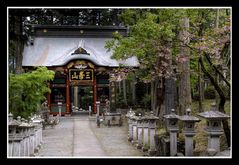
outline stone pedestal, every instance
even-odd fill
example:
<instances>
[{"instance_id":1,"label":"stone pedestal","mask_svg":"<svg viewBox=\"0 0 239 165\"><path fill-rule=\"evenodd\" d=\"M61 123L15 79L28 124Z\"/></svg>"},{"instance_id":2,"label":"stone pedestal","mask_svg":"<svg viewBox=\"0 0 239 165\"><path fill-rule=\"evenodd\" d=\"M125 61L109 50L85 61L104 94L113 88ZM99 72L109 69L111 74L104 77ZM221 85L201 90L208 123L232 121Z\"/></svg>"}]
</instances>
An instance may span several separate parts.
<instances>
[{"instance_id":1,"label":"stone pedestal","mask_svg":"<svg viewBox=\"0 0 239 165\"><path fill-rule=\"evenodd\" d=\"M22 140L20 146L21 144L21 152L20 156L26 157L24 156L29 156L29 133L28 128L29 130L30 126L26 121L26 120L22 118L22 120L21 118L22 122L19 126L20 132L21 137L22 135Z\"/></svg>"},{"instance_id":2,"label":"stone pedestal","mask_svg":"<svg viewBox=\"0 0 239 165\"><path fill-rule=\"evenodd\" d=\"M25 156L26 144L25 140L26 142L26 140L23 136L22 142L21 140L20 147L21 151L20 152L20 156L23 157Z\"/></svg>"},{"instance_id":3,"label":"stone pedestal","mask_svg":"<svg viewBox=\"0 0 239 165\"><path fill-rule=\"evenodd\" d=\"M193 136L196 134L189 134L191 135L185 134L185 156L194 156L193 153L194 148L193 145Z\"/></svg>"},{"instance_id":4,"label":"stone pedestal","mask_svg":"<svg viewBox=\"0 0 239 165\"><path fill-rule=\"evenodd\" d=\"M30 156L33 156L34 154L34 131L33 133L34 129L35 128L32 128L30 134L30 142L29 146L30 150L29 153L30 151Z\"/></svg>"},{"instance_id":5,"label":"stone pedestal","mask_svg":"<svg viewBox=\"0 0 239 165\"><path fill-rule=\"evenodd\" d=\"M158 117L154 116L152 112L151 115L148 117L147 118L149 122L148 125L149 123L148 127L149 125L149 132L150 138L149 136L150 142L150 147L148 151L149 155L152 156L156 154L155 139L154 137L155 135L156 122L158 119Z\"/></svg>"},{"instance_id":6,"label":"stone pedestal","mask_svg":"<svg viewBox=\"0 0 239 165\"><path fill-rule=\"evenodd\" d=\"M37 148L38 142L38 137L37 132L37 128L36 127L38 126L35 126L34 131L34 151L35 153Z\"/></svg>"},{"instance_id":7,"label":"stone pedestal","mask_svg":"<svg viewBox=\"0 0 239 165\"><path fill-rule=\"evenodd\" d=\"M138 140L137 149L141 149L143 145L143 129L142 120L140 117L138 120L138 126L137 124L138 132Z\"/></svg>"},{"instance_id":8,"label":"stone pedestal","mask_svg":"<svg viewBox=\"0 0 239 165\"><path fill-rule=\"evenodd\" d=\"M23 139L21 138L23 137L17 134L13 135L15 136L9 136L9 151L8 156L11 157L20 157L22 155L21 152L21 144Z\"/></svg>"},{"instance_id":9,"label":"stone pedestal","mask_svg":"<svg viewBox=\"0 0 239 165\"><path fill-rule=\"evenodd\" d=\"M97 112L96 117L96 121L97 127L100 127L100 115L99 117L100 113L100 101L96 101Z\"/></svg>"},{"instance_id":10,"label":"stone pedestal","mask_svg":"<svg viewBox=\"0 0 239 165\"><path fill-rule=\"evenodd\" d=\"M138 134L136 133L138 133L137 128L137 123L136 119L134 119L132 124L133 134L133 140L131 142L134 144L136 144L138 139L136 138L138 138Z\"/></svg>"},{"instance_id":11,"label":"stone pedestal","mask_svg":"<svg viewBox=\"0 0 239 165\"><path fill-rule=\"evenodd\" d=\"M8 126L9 130L8 135L8 155L9 157L16 156L20 156L20 145L19 147L20 141L23 139L19 138L18 137L18 136L20 133L18 129L18 127L21 123L20 119L19 121L13 119L13 115L10 113L8 117Z\"/></svg>"},{"instance_id":12,"label":"stone pedestal","mask_svg":"<svg viewBox=\"0 0 239 165\"><path fill-rule=\"evenodd\" d=\"M38 151L39 139L39 131L37 126L36 125L35 136L35 150Z\"/></svg>"},{"instance_id":13,"label":"stone pedestal","mask_svg":"<svg viewBox=\"0 0 239 165\"><path fill-rule=\"evenodd\" d=\"M132 141L133 139L133 126L132 121L129 117L128 120L128 141Z\"/></svg>"},{"instance_id":14,"label":"stone pedestal","mask_svg":"<svg viewBox=\"0 0 239 165\"><path fill-rule=\"evenodd\" d=\"M170 156L176 156L177 154L177 133L179 129L178 126L178 122L179 116L175 114L175 110L173 109L171 109L171 114L166 115L163 117L167 119L167 129L170 135Z\"/></svg>"},{"instance_id":15,"label":"stone pedestal","mask_svg":"<svg viewBox=\"0 0 239 165\"><path fill-rule=\"evenodd\" d=\"M39 128L39 138L40 144L43 142L42 137L42 131L43 127L42 123L40 123Z\"/></svg>"},{"instance_id":16,"label":"stone pedestal","mask_svg":"<svg viewBox=\"0 0 239 165\"><path fill-rule=\"evenodd\" d=\"M144 120L143 125L143 151L146 151L150 148L146 147L149 145L149 137L148 139L149 135L149 127L148 129L149 125L148 127L148 121L146 120Z\"/></svg>"},{"instance_id":17,"label":"stone pedestal","mask_svg":"<svg viewBox=\"0 0 239 165\"><path fill-rule=\"evenodd\" d=\"M127 113L126 116L128 120L128 141L132 141L133 139L133 118L135 115L136 114L132 111L131 107L130 109Z\"/></svg>"},{"instance_id":18,"label":"stone pedestal","mask_svg":"<svg viewBox=\"0 0 239 165\"><path fill-rule=\"evenodd\" d=\"M176 156L177 152L177 130L173 131L171 129L170 134L170 156Z\"/></svg>"},{"instance_id":19,"label":"stone pedestal","mask_svg":"<svg viewBox=\"0 0 239 165\"><path fill-rule=\"evenodd\" d=\"M222 131L220 132L208 132L208 149L213 149L217 152L220 152L220 137L223 133Z\"/></svg>"},{"instance_id":20,"label":"stone pedestal","mask_svg":"<svg viewBox=\"0 0 239 165\"><path fill-rule=\"evenodd\" d=\"M38 151L40 148L42 141L42 126L43 128L42 123L42 119L40 117L36 117L33 121L34 131L35 132L34 139L34 152L38 152Z\"/></svg>"},{"instance_id":21,"label":"stone pedestal","mask_svg":"<svg viewBox=\"0 0 239 165\"><path fill-rule=\"evenodd\" d=\"M194 148L193 145L193 137L196 133L194 128L195 124L195 123L200 121L197 117L190 115L191 111L191 109L189 108L186 110L187 114L179 117L180 120L183 121L184 125L184 130L183 132L185 136L185 156L194 156L193 153Z\"/></svg>"},{"instance_id":22,"label":"stone pedestal","mask_svg":"<svg viewBox=\"0 0 239 165\"><path fill-rule=\"evenodd\" d=\"M156 154L156 150L154 137L155 133L155 128L150 128L150 144L149 155L152 156Z\"/></svg>"},{"instance_id":23,"label":"stone pedestal","mask_svg":"<svg viewBox=\"0 0 239 165\"><path fill-rule=\"evenodd\" d=\"M8 144L8 156L11 157L13 156L13 141L9 139Z\"/></svg>"},{"instance_id":24,"label":"stone pedestal","mask_svg":"<svg viewBox=\"0 0 239 165\"><path fill-rule=\"evenodd\" d=\"M21 147L22 137L18 136L20 137L15 137L15 138L12 145L13 145L12 148L13 148L12 151L12 156L15 157L20 157L22 155L21 152Z\"/></svg>"},{"instance_id":25,"label":"stone pedestal","mask_svg":"<svg viewBox=\"0 0 239 165\"><path fill-rule=\"evenodd\" d=\"M78 95L78 86L74 86L74 90L73 88L74 92L74 100L73 104L75 108L75 110L78 110L79 106L78 101L79 100Z\"/></svg>"}]
</instances>

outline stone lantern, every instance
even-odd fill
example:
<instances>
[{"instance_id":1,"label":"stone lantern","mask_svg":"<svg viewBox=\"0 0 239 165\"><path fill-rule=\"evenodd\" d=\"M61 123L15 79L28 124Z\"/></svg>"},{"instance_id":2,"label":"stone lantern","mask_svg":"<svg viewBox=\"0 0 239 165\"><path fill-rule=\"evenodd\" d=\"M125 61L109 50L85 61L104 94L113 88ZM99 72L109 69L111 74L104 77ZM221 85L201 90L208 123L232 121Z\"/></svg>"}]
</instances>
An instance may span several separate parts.
<instances>
[{"instance_id":1,"label":"stone lantern","mask_svg":"<svg viewBox=\"0 0 239 165\"><path fill-rule=\"evenodd\" d=\"M96 121L97 127L100 127L100 115L99 117L100 113L100 101L96 101L97 112L96 117Z\"/></svg>"},{"instance_id":2,"label":"stone lantern","mask_svg":"<svg viewBox=\"0 0 239 165\"><path fill-rule=\"evenodd\" d=\"M21 156L29 156L30 154L30 130L29 130L32 126L28 124L24 118L22 118L21 121L22 121L20 125L19 126L20 130L21 128L21 134L23 138L21 145Z\"/></svg>"},{"instance_id":3,"label":"stone lantern","mask_svg":"<svg viewBox=\"0 0 239 165\"><path fill-rule=\"evenodd\" d=\"M35 130L34 131L35 126L33 124L33 118L30 118L29 121L29 140L30 138L29 143L29 152L30 156L34 156L34 152L35 148L34 149L34 144L35 138L34 140Z\"/></svg>"},{"instance_id":4,"label":"stone lantern","mask_svg":"<svg viewBox=\"0 0 239 165\"><path fill-rule=\"evenodd\" d=\"M137 123L138 117L134 115L134 116L131 117L132 125L132 131L133 135L132 136L133 138L131 142L133 145L137 143L138 138Z\"/></svg>"},{"instance_id":5,"label":"stone lantern","mask_svg":"<svg viewBox=\"0 0 239 165\"><path fill-rule=\"evenodd\" d=\"M57 103L58 107L58 115L61 116L61 113L62 109L61 111L62 107L62 102L59 102Z\"/></svg>"},{"instance_id":6,"label":"stone lantern","mask_svg":"<svg viewBox=\"0 0 239 165\"><path fill-rule=\"evenodd\" d=\"M187 114L179 117L180 120L184 122L183 132L185 136L185 156L193 156L193 137L196 133L194 128L195 124L195 122L199 122L200 121L197 117L193 116L190 115L191 109L187 108L189 109L186 110Z\"/></svg>"},{"instance_id":7,"label":"stone lantern","mask_svg":"<svg viewBox=\"0 0 239 165\"><path fill-rule=\"evenodd\" d=\"M171 156L175 156L177 153L177 133L179 129L178 126L178 122L179 116L175 114L175 110L173 109L172 108L171 113L172 114L164 115L164 117L167 121L167 130L169 131L170 135L170 154Z\"/></svg>"},{"instance_id":8,"label":"stone lantern","mask_svg":"<svg viewBox=\"0 0 239 165\"><path fill-rule=\"evenodd\" d=\"M149 136L150 140L150 145L149 152L148 150L150 156L155 155L156 153L155 140L154 135L155 137L156 122L159 118L155 116L154 115L152 111L149 116L145 119L148 120L149 135L151 136Z\"/></svg>"},{"instance_id":9,"label":"stone lantern","mask_svg":"<svg viewBox=\"0 0 239 165\"><path fill-rule=\"evenodd\" d=\"M18 137L19 133L18 126L22 123L18 121L13 119L13 116L10 112L9 116L8 127L8 138L9 136L8 142L9 146L8 144L8 156L20 156L20 144L22 139L19 135Z\"/></svg>"},{"instance_id":10,"label":"stone lantern","mask_svg":"<svg viewBox=\"0 0 239 165\"><path fill-rule=\"evenodd\" d=\"M137 121L137 132L138 138L137 136L138 142L137 146L136 144L137 148L137 149L141 149L143 145L143 116L142 118L140 113Z\"/></svg>"},{"instance_id":11,"label":"stone lantern","mask_svg":"<svg viewBox=\"0 0 239 165\"><path fill-rule=\"evenodd\" d=\"M34 135L34 147L35 151L38 151L41 145L42 141L42 126L43 128L42 123L44 120L39 116L35 116L32 122L32 123L34 127L35 134Z\"/></svg>"},{"instance_id":12,"label":"stone lantern","mask_svg":"<svg viewBox=\"0 0 239 165\"><path fill-rule=\"evenodd\" d=\"M132 118L135 114L132 110L131 108L130 110L126 115L126 116L128 120L128 125L129 125L128 129L129 127L128 132L128 141L132 141L133 139L133 123Z\"/></svg>"},{"instance_id":13,"label":"stone lantern","mask_svg":"<svg viewBox=\"0 0 239 165\"><path fill-rule=\"evenodd\" d=\"M214 102L211 106L211 110L209 111L203 112L198 114L198 116L199 116L206 119L207 120L207 124L206 129L205 129L208 135L208 149L213 149L218 152L220 152L220 143L219 139L222 134L223 134L223 130L221 126L222 119L223 120L225 120L230 118L231 117L227 115L216 110L216 105Z\"/></svg>"},{"instance_id":14,"label":"stone lantern","mask_svg":"<svg viewBox=\"0 0 239 165\"><path fill-rule=\"evenodd\" d=\"M149 122L148 117L150 116L146 115L145 115L143 119L143 149L142 147L143 151L148 151L149 150L148 146L149 142Z\"/></svg>"}]
</instances>

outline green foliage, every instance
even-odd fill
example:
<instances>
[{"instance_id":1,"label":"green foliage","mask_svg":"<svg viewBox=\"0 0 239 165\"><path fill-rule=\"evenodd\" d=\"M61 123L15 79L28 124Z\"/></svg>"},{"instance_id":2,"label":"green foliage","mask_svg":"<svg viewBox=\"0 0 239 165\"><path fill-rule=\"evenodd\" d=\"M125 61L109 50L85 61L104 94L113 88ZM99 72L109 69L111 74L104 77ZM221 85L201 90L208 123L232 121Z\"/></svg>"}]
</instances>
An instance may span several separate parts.
<instances>
[{"instance_id":1,"label":"green foliage","mask_svg":"<svg viewBox=\"0 0 239 165\"><path fill-rule=\"evenodd\" d=\"M198 73L199 75L198 68L198 59L196 58L191 58L190 61L190 82L192 87L194 87L198 82Z\"/></svg>"},{"instance_id":2,"label":"green foliage","mask_svg":"<svg viewBox=\"0 0 239 165\"><path fill-rule=\"evenodd\" d=\"M172 31L174 27L173 25L167 22L162 22L158 23L158 15L149 12L145 10L141 11L142 18L136 18L136 23L131 27L130 37L124 38L119 34L115 34L115 39L110 41L106 43L106 49L113 50L113 54L112 58L119 60L123 60L133 56L136 56L138 59L140 64L139 68L139 72L145 73L139 77L145 81L154 79L159 76L164 76L170 74L168 70L169 64L168 65L169 59L169 49L168 45L171 40L175 37L175 33ZM128 15L137 15L138 10L131 10L123 14Z\"/></svg>"},{"instance_id":3,"label":"green foliage","mask_svg":"<svg viewBox=\"0 0 239 165\"><path fill-rule=\"evenodd\" d=\"M116 95L116 107L121 108L125 108L125 104L123 98L123 92L122 92Z\"/></svg>"},{"instance_id":4,"label":"green foliage","mask_svg":"<svg viewBox=\"0 0 239 165\"><path fill-rule=\"evenodd\" d=\"M47 81L53 80L54 76L54 72L49 70L45 67L40 67L30 73L25 73L18 75L14 74L10 74L9 79L9 111L15 116L21 116L25 118L26 118L32 113L36 112L38 106L41 102L42 101L46 99L45 96L46 93L50 92L50 90L47 85Z\"/></svg>"},{"instance_id":5,"label":"green foliage","mask_svg":"<svg viewBox=\"0 0 239 165\"><path fill-rule=\"evenodd\" d=\"M119 19L125 23L125 25L134 25L136 22L145 17L144 14L145 11L147 11L147 8L146 10L142 9L127 9L129 10L124 10L119 17Z\"/></svg>"},{"instance_id":6,"label":"green foliage","mask_svg":"<svg viewBox=\"0 0 239 165\"><path fill-rule=\"evenodd\" d=\"M149 94L145 94L142 99L142 101L141 101L144 107L144 108L149 109L150 109L151 100L151 96Z\"/></svg>"}]
</instances>

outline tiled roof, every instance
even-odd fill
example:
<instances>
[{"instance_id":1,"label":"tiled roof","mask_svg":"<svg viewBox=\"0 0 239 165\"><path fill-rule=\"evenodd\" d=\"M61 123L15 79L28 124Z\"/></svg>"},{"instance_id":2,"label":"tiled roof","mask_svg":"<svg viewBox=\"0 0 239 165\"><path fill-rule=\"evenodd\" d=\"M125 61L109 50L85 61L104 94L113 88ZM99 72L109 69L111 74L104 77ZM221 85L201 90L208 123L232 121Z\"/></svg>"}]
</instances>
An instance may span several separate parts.
<instances>
[{"instance_id":1,"label":"tiled roof","mask_svg":"<svg viewBox=\"0 0 239 165\"><path fill-rule=\"evenodd\" d=\"M81 38L71 37L73 38L67 37L35 37L33 40L33 44L29 44L24 47L23 55L23 59L22 66L59 66L67 64L70 61L76 59L81 59L88 60L99 66L103 66L116 67L120 64L127 66L135 67L139 65L137 58L133 57L121 62L111 59L112 51L108 51L105 47L106 42L112 38ZM79 48L83 48L90 55L84 54L73 54Z\"/></svg>"}]
</instances>

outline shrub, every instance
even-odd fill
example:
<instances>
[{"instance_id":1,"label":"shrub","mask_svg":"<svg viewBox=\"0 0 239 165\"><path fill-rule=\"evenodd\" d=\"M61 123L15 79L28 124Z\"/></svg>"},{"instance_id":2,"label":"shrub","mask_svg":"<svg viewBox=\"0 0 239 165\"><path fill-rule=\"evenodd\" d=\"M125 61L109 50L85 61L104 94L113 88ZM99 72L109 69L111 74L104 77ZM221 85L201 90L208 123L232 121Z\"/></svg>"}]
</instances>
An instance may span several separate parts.
<instances>
[{"instance_id":1,"label":"shrub","mask_svg":"<svg viewBox=\"0 0 239 165\"><path fill-rule=\"evenodd\" d=\"M119 108L125 108L125 105L123 99L123 93L122 92L117 95L116 96L116 107Z\"/></svg>"},{"instance_id":2,"label":"shrub","mask_svg":"<svg viewBox=\"0 0 239 165\"><path fill-rule=\"evenodd\" d=\"M38 107L40 103L46 99L45 94L51 91L48 87L47 82L47 81L52 80L54 77L54 72L49 70L45 67L40 67L36 70L28 73L23 73L18 75L14 74L10 74L9 85L9 111L15 116L21 116L25 118L26 118L32 113L36 112Z\"/></svg>"}]
</instances>

